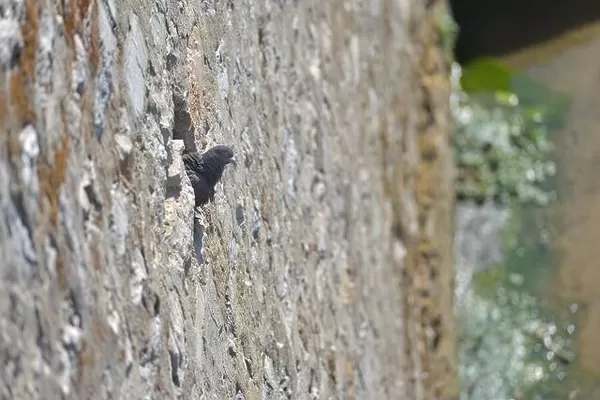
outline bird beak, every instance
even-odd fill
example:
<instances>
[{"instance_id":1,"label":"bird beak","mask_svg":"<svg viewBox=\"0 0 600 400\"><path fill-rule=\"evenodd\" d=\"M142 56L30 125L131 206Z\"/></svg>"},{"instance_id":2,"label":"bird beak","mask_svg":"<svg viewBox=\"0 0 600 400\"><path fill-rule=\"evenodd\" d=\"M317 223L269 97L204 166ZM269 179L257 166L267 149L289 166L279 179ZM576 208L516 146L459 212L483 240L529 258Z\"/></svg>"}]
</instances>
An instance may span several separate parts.
<instances>
[{"instance_id":1,"label":"bird beak","mask_svg":"<svg viewBox=\"0 0 600 400\"><path fill-rule=\"evenodd\" d=\"M232 157L229 161L229 163L233 164L236 168L237 166L237 161L235 157L236 156Z\"/></svg>"}]
</instances>

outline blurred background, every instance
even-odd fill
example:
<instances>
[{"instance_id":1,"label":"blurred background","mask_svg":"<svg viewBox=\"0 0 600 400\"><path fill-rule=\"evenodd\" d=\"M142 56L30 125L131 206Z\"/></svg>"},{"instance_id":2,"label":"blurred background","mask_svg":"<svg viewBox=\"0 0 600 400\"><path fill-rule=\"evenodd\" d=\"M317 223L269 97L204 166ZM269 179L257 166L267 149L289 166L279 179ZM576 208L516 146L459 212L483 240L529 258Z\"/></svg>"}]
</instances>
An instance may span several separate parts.
<instances>
[{"instance_id":1,"label":"blurred background","mask_svg":"<svg viewBox=\"0 0 600 400\"><path fill-rule=\"evenodd\" d=\"M453 71L455 90L452 105L457 127L455 146L459 166L455 248L457 268L456 309L460 324L460 367L463 399L600 399L600 279L598 234L600 230L600 183L597 178L600 165L600 2L589 0L453 0L451 4L454 21L446 21L445 30L453 39L457 62Z\"/></svg>"}]
</instances>

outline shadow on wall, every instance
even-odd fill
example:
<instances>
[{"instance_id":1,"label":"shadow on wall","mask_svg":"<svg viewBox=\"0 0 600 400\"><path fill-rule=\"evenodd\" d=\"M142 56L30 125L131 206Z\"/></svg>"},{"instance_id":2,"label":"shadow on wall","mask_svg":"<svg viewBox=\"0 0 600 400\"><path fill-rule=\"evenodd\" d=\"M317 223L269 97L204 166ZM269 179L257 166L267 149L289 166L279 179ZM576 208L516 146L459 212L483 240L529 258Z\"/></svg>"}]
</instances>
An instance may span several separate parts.
<instances>
[{"instance_id":1,"label":"shadow on wall","mask_svg":"<svg viewBox=\"0 0 600 400\"><path fill-rule=\"evenodd\" d=\"M460 63L465 63L477 57L484 56L498 56L513 52L526 47L550 40L568 31L600 20L600 0L451 0L452 11L457 22L460 27L460 31L456 46L456 57Z\"/></svg>"}]
</instances>

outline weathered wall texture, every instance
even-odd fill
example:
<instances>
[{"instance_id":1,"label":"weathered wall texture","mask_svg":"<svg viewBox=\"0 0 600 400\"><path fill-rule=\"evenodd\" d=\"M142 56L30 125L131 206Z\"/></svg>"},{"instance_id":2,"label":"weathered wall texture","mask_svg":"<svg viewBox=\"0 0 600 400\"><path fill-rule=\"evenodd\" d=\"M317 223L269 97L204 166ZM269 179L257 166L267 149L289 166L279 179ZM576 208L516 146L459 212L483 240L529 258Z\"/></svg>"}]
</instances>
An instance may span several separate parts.
<instances>
[{"instance_id":1,"label":"weathered wall texture","mask_svg":"<svg viewBox=\"0 0 600 400\"><path fill-rule=\"evenodd\" d=\"M439 2L408 0L352 1L71 0L1 0L0 5L0 293L0 399L228 399L456 399L451 283L451 229L452 167L448 133L448 72L435 22ZM220 142L235 147L238 165L227 169L214 202L194 212L193 193L180 161L184 142L200 149Z\"/></svg>"}]
</instances>

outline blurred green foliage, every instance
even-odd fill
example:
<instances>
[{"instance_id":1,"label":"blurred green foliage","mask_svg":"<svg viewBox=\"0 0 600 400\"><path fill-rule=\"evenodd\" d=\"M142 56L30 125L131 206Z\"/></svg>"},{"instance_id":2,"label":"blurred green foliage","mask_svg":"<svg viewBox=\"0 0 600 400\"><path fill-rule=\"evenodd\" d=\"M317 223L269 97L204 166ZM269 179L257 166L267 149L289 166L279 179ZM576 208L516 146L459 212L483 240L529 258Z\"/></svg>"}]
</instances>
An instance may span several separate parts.
<instances>
[{"instance_id":1,"label":"blurred green foliage","mask_svg":"<svg viewBox=\"0 0 600 400\"><path fill-rule=\"evenodd\" d=\"M513 74L506 68L493 59L487 58L482 58L474 61L463 69L462 73L461 82L462 89L468 93L487 92L485 93L504 92L511 92L511 85Z\"/></svg>"},{"instance_id":2,"label":"blurred green foliage","mask_svg":"<svg viewBox=\"0 0 600 400\"><path fill-rule=\"evenodd\" d=\"M466 291L455 299L459 334L459 366L461 386L461 400L531 399L538 400L590 398L586 390L586 374L578 370L573 345L577 305L551 304L552 300L537 290L548 278L552 262L540 213L553 197L553 177L556 171L550 135L562 125L568 106L568 98L551 91L526 76L510 70L494 59L484 58L462 67L453 65L454 90L451 105L456 126L454 141L458 176L456 188L458 200L473 200L477 203L492 201L510 210L511 216L504 228L504 260L499 264L476 272ZM438 18L445 50L454 40L458 29L449 15Z\"/></svg>"},{"instance_id":3,"label":"blurred green foliage","mask_svg":"<svg viewBox=\"0 0 600 400\"><path fill-rule=\"evenodd\" d=\"M575 361L574 342L577 333L576 322L580 307L576 304L565 305L560 300L539 296L537 284L547 276L551 261L550 250L539 231L543 207L513 207L510 219L504 228L505 258L502 263L476 273L468 291L458 299L456 306L460 340L459 352L460 358L461 400L529 399L534 400L569 399L588 399L593 387L590 376L579 369Z\"/></svg>"},{"instance_id":4,"label":"blurred green foliage","mask_svg":"<svg viewBox=\"0 0 600 400\"><path fill-rule=\"evenodd\" d=\"M500 204L506 204L516 200L521 203L547 204L554 195L545 188L544 183L555 174L555 164L551 159L552 145L549 139L550 131L560 126L568 106L567 98L554 93L524 76L518 76L491 59L483 59L463 68L459 86L452 106L457 127L454 139L458 171L457 194L459 200L472 199L481 202L492 200Z\"/></svg>"}]
</instances>

